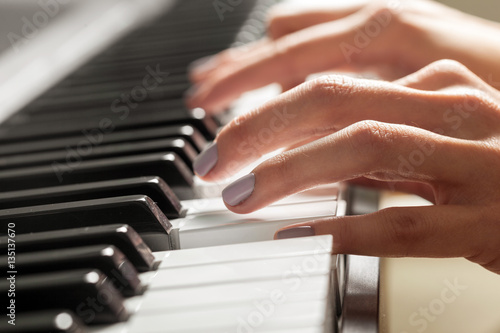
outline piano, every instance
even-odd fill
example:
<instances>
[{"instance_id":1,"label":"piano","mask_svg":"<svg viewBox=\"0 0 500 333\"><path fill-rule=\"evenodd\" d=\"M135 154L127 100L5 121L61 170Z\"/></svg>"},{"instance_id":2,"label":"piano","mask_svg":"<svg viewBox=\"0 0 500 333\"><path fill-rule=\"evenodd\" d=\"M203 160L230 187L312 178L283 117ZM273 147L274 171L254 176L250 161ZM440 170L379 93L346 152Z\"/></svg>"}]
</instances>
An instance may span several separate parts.
<instances>
[{"instance_id":1,"label":"piano","mask_svg":"<svg viewBox=\"0 0 500 333\"><path fill-rule=\"evenodd\" d=\"M10 35L16 40L0 60L0 236L3 306L1 332L98 332L102 333L205 332L256 332L277 333L378 332L379 296L379 258L331 253L332 236L320 236L273 241L274 231L289 224L329 216L367 213L377 209L377 193L336 184L299 193L249 215L236 215L226 210L219 195L225 184L206 184L193 175L192 161L228 120L276 93L273 87L247 94L222 116L210 117L202 109L188 110L182 99L190 84L186 73L191 62L229 47L251 42L264 36L266 10L278 0L213 1L203 0L121 0L73 2L54 0L38 2L22 20L24 30L40 35L36 38L20 34Z\"/></svg>"}]
</instances>

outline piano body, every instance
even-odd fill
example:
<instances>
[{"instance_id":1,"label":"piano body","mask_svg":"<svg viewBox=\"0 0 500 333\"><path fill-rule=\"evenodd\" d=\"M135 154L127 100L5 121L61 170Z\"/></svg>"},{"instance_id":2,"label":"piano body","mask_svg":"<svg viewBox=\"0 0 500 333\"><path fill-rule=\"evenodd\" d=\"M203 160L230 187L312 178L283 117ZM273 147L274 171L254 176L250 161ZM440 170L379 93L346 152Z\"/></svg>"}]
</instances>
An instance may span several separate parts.
<instances>
[{"instance_id":1,"label":"piano body","mask_svg":"<svg viewBox=\"0 0 500 333\"><path fill-rule=\"evenodd\" d=\"M379 258L331 254L332 237L328 236L272 241L274 232L285 225L327 216L364 213L377 209L376 194L336 184L294 195L258 212L241 216L226 211L219 194L224 184L205 184L194 176L191 165L196 156L215 135L219 126L273 94L273 88L243 97L234 109L218 118L207 116L202 109L188 110L183 105L183 94L189 87L186 71L190 62L232 46L250 42L263 36L266 10L277 0L231 1L187 0L143 0L75 1L32 1L29 11L18 24L20 31L11 33L0 63L0 238L2 277L1 287L6 311L0 324L1 332L271 332L378 332Z\"/></svg>"}]
</instances>

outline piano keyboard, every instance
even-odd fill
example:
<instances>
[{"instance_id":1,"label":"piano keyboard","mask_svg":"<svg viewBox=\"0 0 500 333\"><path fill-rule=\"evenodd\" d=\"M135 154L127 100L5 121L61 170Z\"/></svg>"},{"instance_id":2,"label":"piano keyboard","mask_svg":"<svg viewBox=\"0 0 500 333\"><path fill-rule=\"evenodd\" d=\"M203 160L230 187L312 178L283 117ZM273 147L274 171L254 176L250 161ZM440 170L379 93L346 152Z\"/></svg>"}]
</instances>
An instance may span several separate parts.
<instances>
[{"instance_id":1,"label":"piano keyboard","mask_svg":"<svg viewBox=\"0 0 500 333\"><path fill-rule=\"evenodd\" d=\"M15 297L8 296L6 305L15 300L15 326L8 323L12 310L8 308L0 325L1 332L147 332L378 332L378 259L331 254L332 236L323 236L273 241L275 230L290 224L330 216L341 216L356 209L356 192L339 185L327 186L292 196L252 214L238 216L226 210L216 186L199 182L192 172L192 162L232 112L216 119L206 115L202 109L189 110L184 107L183 95L188 88L187 67L194 60L230 47L259 39L265 32L265 12L277 0L234 1L222 22L211 0L179 0L172 3L161 17L128 35L67 77L0 125L0 238L2 277L0 289L5 296L15 284ZM16 256L13 266L6 253L14 248ZM6 278L14 274L15 283Z\"/></svg>"}]
</instances>

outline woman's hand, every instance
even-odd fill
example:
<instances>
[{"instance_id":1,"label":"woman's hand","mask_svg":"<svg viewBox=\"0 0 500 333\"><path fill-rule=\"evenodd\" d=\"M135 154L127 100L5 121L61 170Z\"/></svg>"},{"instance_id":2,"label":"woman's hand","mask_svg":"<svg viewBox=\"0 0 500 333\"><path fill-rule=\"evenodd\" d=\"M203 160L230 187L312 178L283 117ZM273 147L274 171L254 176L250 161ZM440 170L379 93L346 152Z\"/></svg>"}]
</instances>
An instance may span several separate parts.
<instances>
[{"instance_id":1,"label":"woman's hand","mask_svg":"<svg viewBox=\"0 0 500 333\"><path fill-rule=\"evenodd\" d=\"M337 75L325 76L298 86L252 112L234 120L220 132L214 144L195 162L195 170L208 181L224 178L263 155L279 148L297 146L262 163L248 175L224 189L223 197L227 207L238 214L252 212L286 196L322 184L361 178L379 184L395 183L397 188L423 196L434 202L436 206L386 209L364 216L331 218L288 227L277 234L278 238L300 235L333 234L334 252L382 256L465 257L495 272L500 272L500 93L460 64L453 61L439 61L395 82L355 79Z\"/></svg>"},{"instance_id":2,"label":"woman's hand","mask_svg":"<svg viewBox=\"0 0 500 333\"><path fill-rule=\"evenodd\" d=\"M308 74L330 70L360 72L370 71L385 79L396 79L409 74L439 59L453 59L459 61L496 88L500 88L500 68L497 63L500 52L500 24L480 19L427 0L389 0L338 8L334 7L300 10L282 5L271 11L269 22L269 37L252 45L224 51L192 69L191 78L196 87L190 93L186 103L191 107L202 107L211 112L221 111L243 92L275 82L280 83L285 90L302 83Z\"/></svg>"}]
</instances>

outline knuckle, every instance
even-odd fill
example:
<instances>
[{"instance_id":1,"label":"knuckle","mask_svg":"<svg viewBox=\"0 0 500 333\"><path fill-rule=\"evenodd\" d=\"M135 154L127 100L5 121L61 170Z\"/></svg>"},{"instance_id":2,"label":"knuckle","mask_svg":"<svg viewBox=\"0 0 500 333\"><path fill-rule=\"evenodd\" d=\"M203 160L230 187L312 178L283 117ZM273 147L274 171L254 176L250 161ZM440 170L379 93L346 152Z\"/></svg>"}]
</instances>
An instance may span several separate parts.
<instances>
[{"instance_id":1,"label":"knuckle","mask_svg":"<svg viewBox=\"0 0 500 333\"><path fill-rule=\"evenodd\" d=\"M408 23L404 18L407 13L407 7L401 4L396 4L393 0L392 2L386 1L373 1L371 4L365 7L365 19L364 23L365 29L369 29L370 26L378 26L381 28L380 32L392 37L390 39L401 36L407 37L411 30L407 27Z\"/></svg>"},{"instance_id":2,"label":"knuckle","mask_svg":"<svg viewBox=\"0 0 500 333\"><path fill-rule=\"evenodd\" d=\"M372 13L369 19L376 20L380 18L390 18L390 20L396 19L396 20L400 17L401 13L401 8L393 3L386 1L375 1L368 9Z\"/></svg>"},{"instance_id":3,"label":"knuckle","mask_svg":"<svg viewBox=\"0 0 500 333\"><path fill-rule=\"evenodd\" d=\"M465 106L467 106L468 111L472 111L479 108L479 107L483 105L488 104L488 98L482 93L478 91L472 90L471 90L461 96L460 97L460 102Z\"/></svg>"},{"instance_id":4,"label":"knuckle","mask_svg":"<svg viewBox=\"0 0 500 333\"><path fill-rule=\"evenodd\" d=\"M458 61L451 59L440 59L430 64L430 66L434 67L444 72L450 72L452 73L464 71L468 71L467 67L462 64Z\"/></svg>"},{"instance_id":5,"label":"knuckle","mask_svg":"<svg viewBox=\"0 0 500 333\"><path fill-rule=\"evenodd\" d=\"M375 153L387 150L388 146L392 145L394 141L394 130L389 125L375 121L367 120L351 125L349 133L351 139L350 141L354 149L360 150L363 154L370 153Z\"/></svg>"},{"instance_id":6,"label":"knuckle","mask_svg":"<svg viewBox=\"0 0 500 333\"><path fill-rule=\"evenodd\" d=\"M406 256L410 253L410 249L415 245L420 243L426 239L430 233L431 223L425 218L419 214L414 210L408 211L397 209L386 209L384 211L386 223L385 224L390 240L394 244L401 246L403 251L403 255Z\"/></svg>"},{"instance_id":7,"label":"knuckle","mask_svg":"<svg viewBox=\"0 0 500 333\"><path fill-rule=\"evenodd\" d=\"M468 68L459 62L455 60L447 59L443 59L434 62L427 66L427 70L429 70L432 74L449 80L455 83L468 83L472 82L475 76Z\"/></svg>"},{"instance_id":8,"label":"knuckle","mask_svg":"<svg viewBox=\"0 0 500 333\"><path fill-rule=\"evenodd\" d=\"M351 95L355 92L355 87L354 80L342 75L325 75L309 82L307 89L311 98L324 100L329 106L338 107L348 100Z\"/></svg>"},{"instance_id":9,"label":"knuckle","mask_svg":"<svg viewBox=\"0 0 500 333\"><path fill-rule=\"evenodd\" d=\"M479 89L471 88L465 91L451 92L447 93L448 97L450 97L448 101L452 110L457 111L465 118L466 118L475 113L493 118L498 120L498 115L499 105L494 100L494 99L485 92Z\"/></svg>"}]
</instances>

